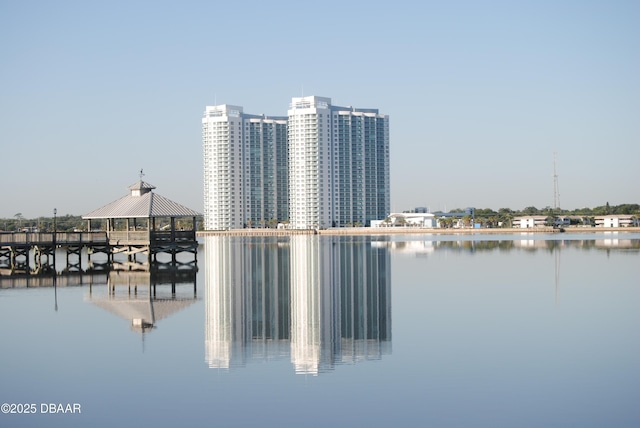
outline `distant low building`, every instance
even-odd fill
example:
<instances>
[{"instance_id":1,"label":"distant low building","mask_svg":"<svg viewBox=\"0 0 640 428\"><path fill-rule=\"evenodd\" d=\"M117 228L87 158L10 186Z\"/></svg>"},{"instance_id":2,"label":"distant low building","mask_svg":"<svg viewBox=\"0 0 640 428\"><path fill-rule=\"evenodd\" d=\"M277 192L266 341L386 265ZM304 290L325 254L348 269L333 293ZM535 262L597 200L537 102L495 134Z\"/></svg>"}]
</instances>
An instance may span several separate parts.
<instances>
[{"instance_id":1,"label":"distant low building","mask_svg":"<svg viewBox=\"0 0 640 428\"><path fill-rule=\"evenodd\" d=\"M625 227L640 226L640 220L637 216L631 215L607 215L603 216L595 216L595 227Z\"/></svg>"},{"instance_id":2,"label":"distant low building","mask_svg":"<svg viewBox=\"0 0 640 428\"><path fill-rule=\"evenodd\" d=\"M513 228L526 228L545 227L547 220L547 216L523 216L519 217L514 217L512 223Z\"/></svg>"},{"instance_id":3,"label":"distant low building","mask_svg":"<svg viewBox=\"0 0 640 428\"><path fill-rule=\"evenodd\" d=\"M405 226L412 227L433 228L437 228L437 222L433 213L420 213L414 212L412 213L392 213L383 220L371 220L371 227L392 227Z\"/></svg>"}]
</instances>

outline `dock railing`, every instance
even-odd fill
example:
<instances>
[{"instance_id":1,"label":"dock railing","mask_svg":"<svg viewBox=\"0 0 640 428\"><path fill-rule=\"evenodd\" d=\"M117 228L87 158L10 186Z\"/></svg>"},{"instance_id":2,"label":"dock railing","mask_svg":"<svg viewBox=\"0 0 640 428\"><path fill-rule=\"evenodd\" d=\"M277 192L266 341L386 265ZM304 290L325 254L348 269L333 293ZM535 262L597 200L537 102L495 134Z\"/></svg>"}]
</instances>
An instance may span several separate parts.
<instances>
[{"instance_id":1,"label":"dock railing","mask_svg":"<svg viewBox=\"0 0 640 428\"><path fill-rule=\"evenodd\" d=\"M110 231L108 234L110 243L116 245L128 244L147 245L156 243L196 241L195 231L189 230L187 231Z\"/></svg>"},{"instance_id":2,"label":"dock railing","mask_svg":"<svg viewBox=\"0 0 640 428\"><path fill-rule=\"evenodd\" d=\"M169 242L192 241L196 241L196 236L195 231L191 230L185 231L151 231L151 240L154 242Z\"/></svg>"},{"instance_id":3,"label":"dock railing","mask_svg":"<svg viewBox=\"0 0 640 428\"><path fill-rule=\"evenodd\" d=\"M56 232L54 238L54 232L0 232L0 246L7 246L26 245L30 246L41 245L51 245L55 242L56 245L74 245L105 244L108 242L106 232Z\"/></svg>"}]
</instances>

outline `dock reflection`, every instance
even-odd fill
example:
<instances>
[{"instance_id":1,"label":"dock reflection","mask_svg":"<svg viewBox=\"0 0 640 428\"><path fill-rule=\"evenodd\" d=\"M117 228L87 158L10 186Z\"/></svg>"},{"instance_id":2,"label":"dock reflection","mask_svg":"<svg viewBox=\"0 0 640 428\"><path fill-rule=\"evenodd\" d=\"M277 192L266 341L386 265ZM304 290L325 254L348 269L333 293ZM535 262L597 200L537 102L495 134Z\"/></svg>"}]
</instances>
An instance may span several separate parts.
<instances>
[{"instance_id":1,"label":"dock reflection","mask_svg":"<svg viewBox=\"0 0 640 428\"><path fill-rule=\"evenodd\" d=\"M390 256L387 249L363 244L361 237L356 245L353 237L292 236L286 239L270 237L248 238L213 236L205 239L206 361L211 368L226 368L243 366L253 361L290 358L297 374L317 374L334 369L335 365L381 358L391 352L391 317Z\"/></svg>"},{"instance_id":2,"label":"dock reflection","mask_svg":"<svg viewBox=\"0 0 640 428\"><path fill-rule=\"evenodd\" d=\"M120 270L116 269L54 272L42 273L15 273L7 275L0 275L0 289L26 289L53 288L54 311L59 311L58 298L58 288L82 287L88 290L85 296L86 301L129 321L132 330L145 334L156 327L157 322L193 304L198 298L196 281L198 269L195 263L157 263L150 264L148 270L143 270L138 266L133 266L136 270Z\"/></svg>"}]
</instances>

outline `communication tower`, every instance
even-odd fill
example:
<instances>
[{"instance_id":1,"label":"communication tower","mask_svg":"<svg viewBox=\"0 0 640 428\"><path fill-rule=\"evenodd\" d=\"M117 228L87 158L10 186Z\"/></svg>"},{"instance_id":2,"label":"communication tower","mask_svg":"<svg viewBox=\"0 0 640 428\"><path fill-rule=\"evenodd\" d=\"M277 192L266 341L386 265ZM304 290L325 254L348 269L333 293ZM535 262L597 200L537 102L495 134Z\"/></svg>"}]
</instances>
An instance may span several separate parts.
<instances>
[{"instance_id":1,"label":"communication tower","mask_svg":"<svg viewBox=\"0 0 640 428\"><path fill-rule=\"evenodd\" d=\"M558 182L557 165L557 154L558 153L554 152L553 176L554 196L554 201L553 206L554 210L556 210L560 208L560 198Z\"/></svg>"}]
</instances>

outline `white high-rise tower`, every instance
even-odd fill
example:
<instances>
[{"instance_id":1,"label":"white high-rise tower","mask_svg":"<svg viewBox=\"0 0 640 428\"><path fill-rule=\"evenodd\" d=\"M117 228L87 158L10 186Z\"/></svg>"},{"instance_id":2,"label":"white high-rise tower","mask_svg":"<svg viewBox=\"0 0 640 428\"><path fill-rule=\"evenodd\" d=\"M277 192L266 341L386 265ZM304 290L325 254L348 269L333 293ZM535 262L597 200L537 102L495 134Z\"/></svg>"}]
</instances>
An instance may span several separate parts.
<instances>
[{"instance_id":1,"label":"white high-rise tower","mask_svg":"<svg viewBox=\"0 0 640 428\"><path fill-rule=\"evenodd\" d=\"M313 97L293 98L288 114L289 166L289 192L290 224L292 228L301 229L324 227L331 227L333 219L333 179L331 121L330 98Z\"/></svg>"},{"instance_id":2,"label":"white high-rise tower","mask_svg":"<svg viewBox=\"0 0 640 428\"><path fill-rule=\"evenodd\" d=\"M310 96L293 99L288 113L289 121L289 141L290 219L291 227L300 229L311 228L338 227L356 225L367 226L372 220L385 218L389 213L390 206L389 153L389 116L379 114L378 110L332 106L330 98Z\"/></svg>"},{"instance_id":3,"label":"white high-rise tower","mask_svg":"<svg viewBox=\"0 0 640 428\"><path fill-rule=\"evenodd\" d=\"M244 187L242 181L242 107L227 105L207 106L202 120L204 171L204 226L206 230L226 229L243 227L244 221Z\"/></svg>"},{"instance_id":4,"label":"white high-rise tower","mask_svg":"<svg viewBox=\"0 0 640 428\"><path fill-rule=\"evenodd\" d=\"M242 107L227 105L207 106L203 120L204 192L204 225L206 230L216 230L237 228L275 226L276 222L288 219L288 169L287 146L287 117L272 117L244 114Z\"/></svg>"}]
</instances>

